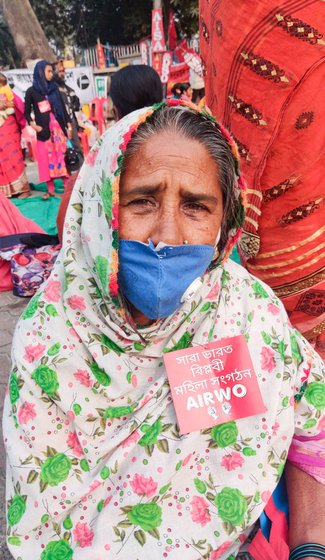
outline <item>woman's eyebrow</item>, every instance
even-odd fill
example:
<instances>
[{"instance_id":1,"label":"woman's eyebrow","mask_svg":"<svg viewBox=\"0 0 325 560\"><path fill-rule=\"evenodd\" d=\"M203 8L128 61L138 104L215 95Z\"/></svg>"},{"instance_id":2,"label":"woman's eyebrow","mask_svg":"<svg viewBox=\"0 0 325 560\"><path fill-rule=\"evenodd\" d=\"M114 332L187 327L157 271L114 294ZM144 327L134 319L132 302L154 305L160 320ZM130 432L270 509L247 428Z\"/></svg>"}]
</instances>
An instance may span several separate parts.
<instances>
[{"instance_id":1,"label":"woman's eyebrow","mask_svg":"<svg viewBox=\"0 0 325 560\"><path fill-rule=\"evenodd\" d=\"M215 196L206 194L204 193L194 193L190 191L186 190L182 190L181 193L182 198L193 202L202 201L209 202L214 204L218 204L219 202L219 198Z\"/></svg>"},{"instance_id":2,"label":"woman's eyebrow","mask_svg":"<svg viewBox=\"0 0 325 560\"><path fill-rule=\"evenodd\" d=\"M155 185L149 184L151 185L145 185L139 186L132 188L126 192L124 193L122 192L121 194L125 194L125 196L142 195L153 195L157 193L161 189L162 185L160 184Z\"/></svg>"}]
</instances>

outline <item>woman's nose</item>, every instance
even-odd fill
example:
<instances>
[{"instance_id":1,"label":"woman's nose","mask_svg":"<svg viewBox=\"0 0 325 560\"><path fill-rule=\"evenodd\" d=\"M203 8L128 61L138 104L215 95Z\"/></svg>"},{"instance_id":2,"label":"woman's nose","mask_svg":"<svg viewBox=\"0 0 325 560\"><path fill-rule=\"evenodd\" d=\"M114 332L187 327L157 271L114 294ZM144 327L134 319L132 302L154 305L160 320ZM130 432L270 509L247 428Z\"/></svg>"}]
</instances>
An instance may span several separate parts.
<instances>
[{"instance_id":1,"label":"woman's nose","mask_svg":"<svg viewBox=\"0 0 325 560\"><path fill-rule=\"evenodd\" d=\"M183 226L181 218L178 213L176 209L167 208L166 210L161 212L153 228L150 236L152 241L156 245L161 242L172 245L181 245L184 243L184 239Z\"/></svg>"}]
</instances>

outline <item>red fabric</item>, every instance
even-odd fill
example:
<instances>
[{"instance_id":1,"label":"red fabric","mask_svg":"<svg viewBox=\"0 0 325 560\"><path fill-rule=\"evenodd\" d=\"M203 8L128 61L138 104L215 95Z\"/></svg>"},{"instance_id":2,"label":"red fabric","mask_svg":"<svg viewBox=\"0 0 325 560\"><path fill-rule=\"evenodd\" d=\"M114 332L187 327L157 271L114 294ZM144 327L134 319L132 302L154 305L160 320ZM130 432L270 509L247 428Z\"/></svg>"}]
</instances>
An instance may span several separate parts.
<instances>
[{"instance_id":1,"label":"red fabric","mask_svg":"<svg viewBox=\"0 0 325 560\"><path fill-rule=\"evenodd\" d=\"M25 169L20 142L20 130L14 115L9 115L0 128L0 192L9 197L16 194L20 194L25 192L29 192L29 185L25 173Z\"/></svg>"},{"instance_id":2,"label":"red fabric","mask_svg":"<svg viewBox=\"0 0 325 560\"><path fill-rule=\"evenodd\" d=\"M244 3L215 0L200 0L200 24L201 52L206 72L206 101L216 118L229 128L237 142L242 159L241 167L249 188L249 202L242 246L248 255L247 268L273 288L286 307L292 323L313 343L320 354L325 357L325 249L324 245L325 223L325 184L323 177L325 158L324 99L325 57L325 3L316 0L300 1L248 0Z\"/></svg>"},{"instance_id":3,"label":"red fabric","mask_svg":"<svg viewBox=\"0 0 325 560\"><path fill-rule=\"evenodd\" d=\"M174 50L176 46L177 42L177 34L172 10L170 10L169 14L168 35L168 41L169 49Z\"/></svg>"},{"instance_id":4,"label":"red fabric","mask_svg":"<svg viewBox=\"0 0 325 560\"><path fill-rule=\"evenodd\" d=\"M27 218L24 217L11 201L7 199L4 195L0 193L0 237L23 233L47 233L35 223ZM0 291L12 290L12 283L10 271L10 262L4 261L0 257Z\"/></svg>"},{"instance_id":5,"label":"red fabric","mask_svg":"<svg viewBox=\"0 0 325 560\"><path fill-rule=\"evenodd\" d=\"M66 213L69 203L73 188L78 176L78 172L68 178L65 184L64 193L62 197L57 217L57 226L60 243L62 242L64 223Z\"/></svg>"},{"instance_id":6,"label":"red fabric","mask_svg":"<svg viewBox=\"0 0 325 560\"><path fill-rule=\"evenodd\" d=\"M16 120L20 129L21 132L26 125L26 121L24 113L24 102L18 95L13 92L14 97L14 101L15 113Z\"/></svg>"},{"instance_id":7,"label":"red fabric","mask_svg":"<svg viewBox=\"0 0 325 560\"><path fill-rule=\"evenodd\" d=\"M289 547L287 543L288 539L288 528L285 514L276 508L272 497L265 507L265 513L271 521L271 529L269 539L269 541L266 539L261 530L259 530L249 546L249 552L255 560L287 560L289 556Z\"/></svg>"}]
</instances>

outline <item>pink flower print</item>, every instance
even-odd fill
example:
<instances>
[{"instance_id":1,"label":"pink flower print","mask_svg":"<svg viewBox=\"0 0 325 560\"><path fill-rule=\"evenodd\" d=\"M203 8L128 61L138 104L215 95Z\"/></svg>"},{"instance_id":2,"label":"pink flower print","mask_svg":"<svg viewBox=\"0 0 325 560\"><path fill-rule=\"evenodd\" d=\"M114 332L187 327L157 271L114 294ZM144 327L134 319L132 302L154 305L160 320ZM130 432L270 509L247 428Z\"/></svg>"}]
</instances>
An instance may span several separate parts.
<instances>
[{"instance_id":1,"label":"pink flower print","mask_svg":"<svg viewBox=\"0 0 325 560\"><path fill-rule=\"evenodd\" d=\"M271 492L268 490L265 491L261 493L261 498L262 500L265 504L268 503L269 500L271 496Z\"/></svg>"},{"instance_id":2,"label":"pink flower print","mask_svg":"<svg viewBox=\"0 0 325 560\"><path fill-rule=\"evenodd\" d=\"M125 441L122 442L122 446L123 448L131 446L132 444L136 444L137 442L140 438L138 431L134 431Z\"/></svg>"},{"instance_id":3,"label":"pink flower print","mask_svg":"<svg viewBox=\"0 0 325 560\"><path fill-rule=\"evenodd\" d=\"M116 153L116 155L115 153L111 159L110 164L110 173L114 173L117 167L118 153Z\"/></svg>"},{"instance_id":4,"label":"pink flower print","mask_svg":"<svg viewBox=\"0 0 325 560\"><path fill-rule=\"evenodd\" d=\"M68 298L68 304L71 309L76 310L85 310L86 308L85 302L84 298L80 296L75 295Z\"/></svg>"},{"instance_id":5,"label":"pink flower print","mask_svg":"<svg viewBox=\"0 0 325 560\"><path fill-rule=\"evenodd\" d=\"M93 385L93 381L90 377L90 373L85 370L78 370L73 374L76 380L86 387L90 387Z\"/></svg>"},{"instance_id":6,"label":"pink flower print","mask_svg":"<svg viewBox=\"0 0 325 560\"><path fill-rule=\"evenodd\" d=\"M73 531L73 535L75 540L79 545L82 548L88 547L92 545L92 541L94 537L94 531L85 523L78 522L75 527Z\"/></svg>"},{"instance_id":7,"label":"pink flower print","mask_svg":"<svg viewBox=\"0 0 325 560\"><path fill-rule=\"evenodd\" d=\"M95 479L89 487L88 493L89 491L89 493L94 491L97 487L101 485L101 482L97 480L96 481Z\"/></svg>"},{"instance_id":8,"label":"pink flower print","mask_svg":"<svg viewBox=\"0 0 325 560\"><path fill-rule=\"evenodd\" d=\"M317 426L318 430L322 432L323 431L325 431L325 416L323 416L319 421Z\"/></svg>"},{"instance_id":9,"label":"pink flower print","mask_svg":"<svg viewBox=\"0 0 325 560\"><path fill-rule=\"evenodd\" d=\"M33 361L37 360L44 355L44 351L46 350L46 346L39 343L36 345L29 345L25 347L25 355L22 357L29 363L33 363Z\"/></svg>"},{"instance_id":10,"label":"pink flower print","mask_svg":"<svg viewBox=\"0 0 325 560\"><path fill-rule=\"evenodd\" d=\"M211 519L209 511L209 504L203 498L195 495L190 504L192 506L191 513L192 521L196 523L200 523L202 527L206 525Z\"/></svg>"},{"instance_id":11,"label":"pink flower print","mask_svg":"<svg viewBox=\"0 0 325 560\"><path fill-rule=\"evenodd\" d=\"M144 495L147 497L151 497L155 494L158 484L158 483L153 480L152 477L147 478L143 475L135 474L130 484L134 492L139 496Z\"/></svg>"},{"instance_id":12,"label":"pink flower print","mask_svg":"<svg viewBox=\"0 0 325 560\"><path fill-rule=\"evenodd\" d=\"M22 403L24 404L19 408L18 413L18 419L20 424L26 424L37 416L37 414L35 411L35 407L36 405L32 403L26 402Z\"/></svg>"},{"instance_id":13,"label":"pink flower print","mask_svg":"<svg viewBox=\"0 0 325 560\"><path fill-rule=\"evenodd\" d=\"M279 308L276 304L272 303L270 303L267 305L267 309L271 314L276 315L278 315L280 313L280 309Z\"/></svg>"},{"instance_id":14,"label":"pink flower print","mask_svg":"<svg viewBox=\"0 0 325 560\"><path fill-rule=\"evenodd\" d=\"M52 302L57 302L60 300L61 296L61 286L59 281L51 280L50 280L47 285L44 292L44 297L47 301Z\"/></svg>"},{"instance_id":15,"label":"pink flower print","mask_svg":"<svg viewBox=\"0 0 325 560\"><path fill-rule=\"evenodd\" d=\"M96 151L96 149L89 152L86 158L86 164L90 166L91 167L93 167L95 163L97 156L98 152L98 148Z\"/></svg>"},{"instance_id":16,"label":"pink flower print","mask_svg":"<svg viewBox=\"0 0 325 560\"><path fill-rule=\"evenodd\" d=\"M190 460L192 456L192 453L188 454L190 455L187 455L183 461L182 466L186 466L187 464Z\"/></svg>"},{"instance_id":17,"label":"pink flower print","mask_svg":"<svg viewBox=\"0 0 325 560\"><path fill-rule=\"evenodd\" d=\"M71 448L72 448L74 454L78 457L82 457L84 454L83 450L81 446L76 432L74 431L68 433L67 445Z\"/></svg>"},{"instance_id":18,"label":"pink flower print","mask_svg":"<svg viewBox=\"0 0 325 560\"><path fill-rule=\"evenodd\" d=\"M272 436L277 436L277 432L280 426L281 425L277 422L275 422L275 424L271 427L272 431Z\"/></svg>"},{"instance_id":19,"label":"pink flower print","mask_svg":"<svg viewBox=\"0 0 325 560\"><path fill-rule=\"evenodd\" d=\"M227 471L231 471L234 470L239 467L242 467L245 461L243 457L238 453L234 452L231 454L224 455L221 461L221 466L227 470Z\"/></svg>"},{"instance_id":20,"label":"pink flower print","mask_svg":"<svg viewBox=\"0 0 325 560\"><path fill-rule=\"evenodd\" d=\"M220 547L211 553L210 558L210 560L216 560L220 558L228 549L231 545L232 543L229 541L225 541Z\"/></svg>"},{"instance_id":21,"label":"pink flower print","mask_svg":"<svg viewBox=\"0 0 325 560\"><path fill-rule=\"evenodd\" d=\"M219 284L217 282L211 289L207 296L206 295L206 299L211 300L215 299L219 292L220 288Z\"/></svg>"},{"instance_id":22,"label":"pink flower print","mask_svg":"<svg viewBox=\"0 0 325 560\"><path fill-rule=\"evenodd\" d=\"M275 369L276 365L275 358L274 359L275 352L271 349L267 347L263 347L261 351L261 360L260 365L261 363L261 368L269 373L270 373Z\"/></svg>"}]
</instances>

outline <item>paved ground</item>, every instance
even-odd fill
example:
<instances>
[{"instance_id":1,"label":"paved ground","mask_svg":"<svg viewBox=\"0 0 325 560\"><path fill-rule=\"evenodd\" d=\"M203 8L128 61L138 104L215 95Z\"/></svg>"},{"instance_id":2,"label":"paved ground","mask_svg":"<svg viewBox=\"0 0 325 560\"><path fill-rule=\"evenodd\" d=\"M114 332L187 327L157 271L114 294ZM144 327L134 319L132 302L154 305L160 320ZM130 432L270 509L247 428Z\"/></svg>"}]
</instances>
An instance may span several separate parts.
<instances>
[{"instance_id":1,"label":"paved ground","mask_svg":"<svg viewBox=\"0 0 325 560\"><path fill-rule=\"evenodd\" d=\"M14 329L19 317L30 299L28 298L21 298L13 296L10 292L0 292L0 415L2 419L3 402L6 387L10 370L10 361L11 342ZM5 475L5 460L2 435L2 427L0 423L0 560L13 560L5 544L5 533L6 529L5 516L5 502L4 497ZM37 165L31 162L26 165L27 176L30 182L38 183L38 176Z\"/></svg>"}]
</instances>

